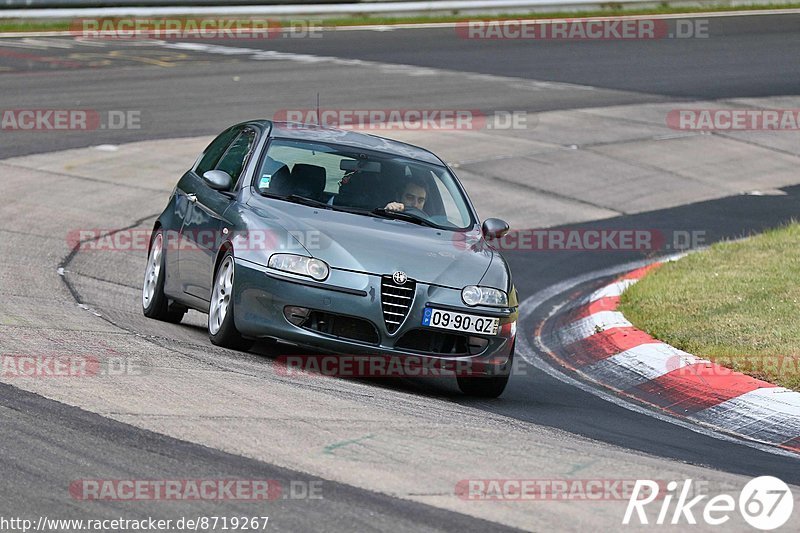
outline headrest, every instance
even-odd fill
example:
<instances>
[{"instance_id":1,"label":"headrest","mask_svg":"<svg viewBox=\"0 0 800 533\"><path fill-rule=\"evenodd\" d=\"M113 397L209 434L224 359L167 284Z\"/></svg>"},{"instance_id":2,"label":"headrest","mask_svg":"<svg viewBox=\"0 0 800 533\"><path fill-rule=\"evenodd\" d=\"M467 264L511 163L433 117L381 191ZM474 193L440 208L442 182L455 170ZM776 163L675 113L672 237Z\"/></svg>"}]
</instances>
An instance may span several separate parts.
<instances>
[{"instance_id":1,"label":"headrest","mask_svg":"<svg viewBox=\"0 0 800 533\"><path fill-rule=\"evenodd\" d=\"M291 173L292 180L296 193L314 198L319 197L325 189L326 183L326 171L324 167L309 164L297 163L293 167Z\"/></svg>"},{"instance_id":2,"label":"headrest","mask_svg":"<svg viewBox=\"0 0 800 533\"><path fill-rule=\"evenodd\" d=\"M268 192L271 194L286 196L293 193L292 188L292 180L290 172L287 166L284 165L274 172L270 178Z\"/></svg>"}]
</instances>

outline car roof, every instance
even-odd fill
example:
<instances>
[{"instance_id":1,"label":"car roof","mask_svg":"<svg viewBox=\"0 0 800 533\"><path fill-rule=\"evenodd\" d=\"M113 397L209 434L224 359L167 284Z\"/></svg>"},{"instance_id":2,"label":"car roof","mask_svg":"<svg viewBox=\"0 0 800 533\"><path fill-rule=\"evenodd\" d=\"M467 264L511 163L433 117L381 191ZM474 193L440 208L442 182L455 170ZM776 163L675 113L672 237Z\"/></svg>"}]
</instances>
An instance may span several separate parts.
<instances>
[{"instance_id":1,"label":"car roof","mask_svg":"<svg viewBox=\"0 0 800 533\"><path fill-rule=\"evenodd\" d=\"M298 140L316 141L362 148L395 155L438 165L444 164L438 157L428 150L406 143L370 134L347 130L310 124L264 120L251 121L267 126L271 126L270 137Z\"/></svg>"}]
</instances>

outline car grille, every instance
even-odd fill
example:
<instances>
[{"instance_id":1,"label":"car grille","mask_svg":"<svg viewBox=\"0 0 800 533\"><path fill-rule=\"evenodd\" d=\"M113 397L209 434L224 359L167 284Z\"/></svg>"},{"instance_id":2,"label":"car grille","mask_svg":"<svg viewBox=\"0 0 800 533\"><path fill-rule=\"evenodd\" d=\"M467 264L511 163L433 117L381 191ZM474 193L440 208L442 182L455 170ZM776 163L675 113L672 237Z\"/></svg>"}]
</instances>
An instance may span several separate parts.
<instances>
[{"instance_id":1,"label":"car grille","mask_svg":"<svg viewBox=\"0 0 800 533\"><path fill-rule=\"evenodd\" d=\"M381 298L383 314L387 330L390 334L396 332L408 314L414 299L416 285L415 281L409 279L402 286L396 284L390 276L383 276L381 284Z\"/></svg>"}]
</instances>

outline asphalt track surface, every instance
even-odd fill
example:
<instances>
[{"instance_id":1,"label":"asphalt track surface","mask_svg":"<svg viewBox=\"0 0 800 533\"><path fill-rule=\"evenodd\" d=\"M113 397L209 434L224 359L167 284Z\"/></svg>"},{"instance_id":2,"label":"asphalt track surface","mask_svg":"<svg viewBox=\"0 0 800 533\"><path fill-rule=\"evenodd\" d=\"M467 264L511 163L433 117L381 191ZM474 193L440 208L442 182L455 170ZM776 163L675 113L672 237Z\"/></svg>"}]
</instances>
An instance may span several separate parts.
<instances>
[{"instance_id":1,"label":"asphalt track surface","mask_svg":"<svg viewBox=\"0 0 800 533\"><path fill-rule=\"evenodd\" d=\"M250 47L593 86L593 92L567 86L538 92L535 99L516 93L484 94L485 108L538 111L626 104L756 96L797 95L800 88L800 15L712 19L710 40L533 43L521 41L477 42L453 38L451 29L409 30L385 32L337 32L317 41L309 39L247 42ZM445 94L420 94L412 81L407 86L381 89L379 76L333 80L321 87L318 76L280 84L287 72L279 68L263 74L271 84L230 82L231 77L257 71L260 66L218 55L189 52L172 68L162 68L152 54L131 55L128 47L111 43L74 62L98 61L92 68L61 63L75 49L4 47L0 40L0 83L2 108L43 107L81 107L141 110L149 127L138 130L84 132L79 135L33 134L3 135L0 158L108 143L214 134L227 124L275 107L310 106L317 91L332 105L388 106L397 103L385 94L405 94L411 107L425 101L448 108L460 106ZM5 385L0 385L0 446L7 451L1 470L5 479L0 492L4 514L39 515L48 510L70 513L76 503L63 500L63 486L91 470L108 479L146 477L153 471L174 472L177 478L244 475L280 479L311 479L303 474L145 431ZM513 378L501 401L475 401L438 385L374 384L376 396L387 390L440 399L660 457L749 476L772 475L800 485L798 461L704 435L619 407L537 371ZM283 530L487 530L501 527L445 510L328 481L325 500L298 508L293 501L277 501L269 512L284 517ZM782 196L737 196L605 220L604 227L705 230L710 241L758 232L796 217L800 188L789 187ZM640 254L561 253L507 254L522 299L566 279L641 258ZM93 506L94 514L113 516L126 510L124 504ZM175 509L166 504L149 514L187 514L193 507ZM202 331L195 331L192 349L202 342ZM522 332L542 317L534 315Z\"/></svg>"},{"instance_id":2,"label":"asphalt track surface","mask_svg":"<svg viewBox=\"0 0 800 533\"><path fill-rule=\"evenodd\" d=\"M449 38L453 29L415 30L413 45L409 45L405 32L388 32L377 40L364 33L339 32L330 39L299 39L300 44L288 43L286 39L274 39L268 45L269 49L462 70L490 74L570 83L663 96L690 98L724 98L750 96L793 94L800 82L800 75L795 67L797 54L800 50L800 16L727 17L711 20L707 38L636 40L593 40L575 41L508 39L465 39L463 30L456 39Z\"/></svg>"},{"instance_id":3,"label":"asphalt track surface","mask_svg":"<svg viewBox=\"0 0 800 533\"><path fill-rule=\"evenodd\" d=\"M384 32L360 31L325 32L322 38L278 38L266 40L223 41L219 44L392 63L592 86L601 89L588 96L585 91L567 89L537 94L535 100L524 93L498 99L487 93L469 103L481 102L481 109L540 111L620 104L795 94L800 83L797 59L800 55L800 15L711 18L707 38L694 39L579 41L474 40L458 38L453 28L403 30ZM333 107L351 99L351 91L358 91L358 102L363 105L390 104L395 96L381 85L379 76L348 80L299 80L276 73L266 80L252 76L249 83L232 83L228 77L262 74L263 69L232 57L201 58L214 64L182 68L140 69L141 65L177 64L199 58L187 50L185 59L156 54L138 55L128 47L110 51L87 46L79 49L9 47L3 50L2 63L7 70L3 80L3 103L6 108L24 107L29 102L47 102L54 107L91 102L93 109L141 109L148 127L139 131L98 132L94 135L46 137L47 143L29 142L28 138L10 139L0 146L0 158L97 143L211 134L219 131L234 119L247 119L277 101L284 108L314 107L318 91L323 106ZM455 108L460 104L447 94L417 94L412 81L402 89L404 104L411 106L420 101L431 107ZM87 71L85 66L94 64L99 67ZM258 90L268 85L269 95Z\"/></svg>"}]
</instances>

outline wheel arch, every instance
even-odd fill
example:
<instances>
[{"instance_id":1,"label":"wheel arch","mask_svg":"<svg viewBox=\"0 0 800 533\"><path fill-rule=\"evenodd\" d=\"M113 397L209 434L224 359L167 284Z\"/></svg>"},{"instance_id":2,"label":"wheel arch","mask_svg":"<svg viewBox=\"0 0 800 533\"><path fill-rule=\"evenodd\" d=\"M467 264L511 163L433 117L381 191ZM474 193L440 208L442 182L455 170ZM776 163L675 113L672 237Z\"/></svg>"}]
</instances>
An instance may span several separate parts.
<instances>
[{"instance_id":1,"label":"wheel arch","mask_svg":"<svg viewBox=\"0 0 800 533\"><path fill-rule=\"evenodd\" d=\"M156 220L153 226L149 240L147 252L149 254L154 238L155 235L158 230L163 228L163 226L160 220Z\"/></svg>"},{"instance_id":2,"label":"wheel arch","mask_svg":"<svg viewBox=\"0 0 800 533\"><path fill-rule=\"evenodd\" d=\"M211 274L212 278L212 285L215 278L220 265L223 259L229 251L235 260L235 257L233 244L229 241L225 240L220 246L215 257L213 270Z\"/></svg>"}]
</instances>

